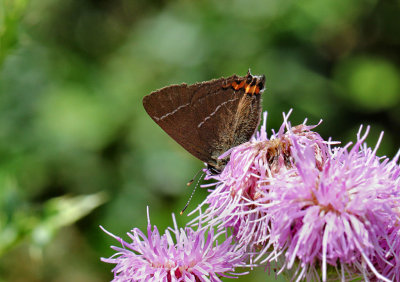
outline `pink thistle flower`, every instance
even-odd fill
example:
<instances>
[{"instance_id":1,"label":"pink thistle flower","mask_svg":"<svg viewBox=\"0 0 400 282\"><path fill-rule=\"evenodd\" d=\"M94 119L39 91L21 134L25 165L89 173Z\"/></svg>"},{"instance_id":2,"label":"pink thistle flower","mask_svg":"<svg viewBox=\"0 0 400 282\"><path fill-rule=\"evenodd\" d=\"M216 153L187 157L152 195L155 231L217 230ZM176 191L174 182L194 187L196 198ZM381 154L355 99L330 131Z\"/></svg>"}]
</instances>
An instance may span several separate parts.
<instances>
[{"instance_id":1,"label":"pink thistle flower","mask_svg":"<svg viewBox=\"0 0 400 282\"><path fill-rule=\"evenodd\" d=\"M297 170L277 174L264 188L269 193L265 193L264 204L259 205L258 209L266 214L267 219L265 225L269 227L269 244L263 248L267 249L273 244L275 252L267 257L263 262L270 261L284 253L285 262L281 270L285 267L291 269L295 263L299 263L296 274L298 279L310 279L318 275L318 268L322 268L322 280L327 281L327 264L337 268L338 262L341 269L340 278L344 281L346 274L351 275L355 273L362 274L366 279L372 275L381 280L388 281L373 265L374 260L379 260L380 265L384 264L386 251L381 242L389 235L384 232L391 226L399 224L398 204L400 191L399 186L400 167L396 164L399 154L392 160L377 157L376 153L380 140L374 151L364 143L368 131L362 138L359 131L357 142L349 152L349 146L334 150L329 159L325 161L321 169L316 165L315 150L302 146L294 135L292 155ZM398 239L392 239L387 246L399 245ZM392 254L395 261L399 256ZM383 271L386 275L393 272Z\"/></svg>"},{"instance_id":2,"label":"pink thistle flower","mask_svg":"<svg viewBox=\"0 0 400 282\"><path fill-rule=\"evenodd\" d=\"M265 120L260 132L250 141L228 151L221 158L230 155L230 160L221 175L207 177L216 179L216 187L196 210L201 214L191 222L206 222L212 226L219 225L219 229L231 228L239 246L247 247L251 260L269 264L274 263L281 267L280 273L285 269L293 269L294 264L298 266L292 275L298 279L319 280L321 275L323 282L332 277L342 279L362 277L366 279L373 278L388 281L399 274L399 259L400 239L388 230L399 229L400 168L397 163L400 153L392 160L375 156L381 137L374 151L364 143L368 130L362 138L358 132L356 144L350 149L350 144L342 148L331 149L331 145L336 143L323 140L318 133L311 131L315 127L304 124L292 128L287 120L288 116L284 116L284 122L279 131L268 139L265 129Z\"/></svg>"},{"instance_id":3,"label":"pink thistle flower","mask_svg":"<svg viewBox=\"0 0 400 282\"><path fill-rule=\"evenodd\" d=\"M152 230L149 215L149 211L147 210L148 223L147 232L147 236L135 227L128 235L132 241L130 244L119 237L112 234L101 227L103 231L120 242L122 247L111 246L117 253L110 257L100 259L104 262L115 264L113 281L221 281L219 276L235 278L239 275L248 273L234 273L235 267L241 267L245 266L244 261L246 256L243 250L237 248L232 244L232 237L228 237L224 231L214 235L213 229L195 231L191 228L187 227L178 229L174 215L173 216L174 228L167 229L163 235L160 235L156 227ZM222 244L218 244L217 238L224 235Z\"/></svg>"},{"instance_id":4,"label":"pink thistle flower","mask_svg":"<svg viewBox=\"0 0 400 282\"><path fill-rule=\"evenodd\" d=\"M284 121L278 133L273 133L271 138L267 138L266 127L266 113L264 113L264 122L260 130L252 140L236 147L219 157L224 158L230 153L230 160L220 175L207 177L217 180L215 189L211 191L207 198L193 213L201 210L203 206L207 206L206 211L191 222L203 221L213 225L221 223L220 228L233 228L233 233L238 244L242 246L247 246L250 250L254 250L266 244L269 238L270 228L266 211L257 207L265 202L265 197L269 192L262 187L272 178L281 173L293 171L294 167L292 152L292 136L296 136L298 143L313 150L314 163L320 168L328 157L329 152L328 143L323 140L318 133L311 131L315 126L309 126L304 123L293 128L288 121L289 114L284 117Z\"/></svg>"}]
</instances>

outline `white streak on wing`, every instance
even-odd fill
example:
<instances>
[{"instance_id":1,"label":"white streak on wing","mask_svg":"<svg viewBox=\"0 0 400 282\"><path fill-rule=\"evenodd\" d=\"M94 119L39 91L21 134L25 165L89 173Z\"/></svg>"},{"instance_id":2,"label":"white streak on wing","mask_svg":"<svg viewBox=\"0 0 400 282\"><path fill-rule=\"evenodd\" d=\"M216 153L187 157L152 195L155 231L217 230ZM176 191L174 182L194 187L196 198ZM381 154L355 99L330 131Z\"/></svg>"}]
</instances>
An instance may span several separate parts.
<instances>
[{"instance_id":1,"label":"white streak on wing","mask_svg":"<svg viewBox=\"0 0 400 282\"><path fill-rule=\"evenodd\" d=\"M217 106L215 110L201 122L199 123L197 127L199 128L209 119L214 115L215 115L218 110L223 106L228 103L232 102L240 98L241 97L238 97L231 99L224 102Z\"/></svg>"},{"instance_id":2,"label":"white streak on wing","mask_svg":"<svg viewBox=\"0 0 400 282\"><path fill-rule=\"evenodd\" d=\"M157 117L153 117L158 121L161 120L169 116L169 115L173 115L174 114L181 109L189 105L191 103L187 103L185 104L184 104L180 106L171 112L168 113L158 118Z\"/></svg>"}]
</instances>

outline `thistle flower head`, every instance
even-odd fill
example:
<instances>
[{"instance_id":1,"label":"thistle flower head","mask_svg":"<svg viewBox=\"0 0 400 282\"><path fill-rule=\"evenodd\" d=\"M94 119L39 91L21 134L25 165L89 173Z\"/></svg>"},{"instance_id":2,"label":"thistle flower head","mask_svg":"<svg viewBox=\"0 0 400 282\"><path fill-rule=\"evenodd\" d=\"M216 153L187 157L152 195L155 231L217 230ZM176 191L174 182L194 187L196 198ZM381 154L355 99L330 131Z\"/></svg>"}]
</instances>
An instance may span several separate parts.
<instances>
[{"instance_id":1,"label":"thistle flower head","mask_svg":"<svg viewBox=\"0 0 400 282\"><path fill-rule=\"evenodd\" d=\"M385 158L380 158L375 155L376 151L368 148L364 142L367 134L361 137L359 133L357 142L350 151L348 146L334 150L329 159L323 164L322 169L317 168L314 151L307 147L300 146L297 141L293 140L292 156L296 165L296 173L288 172L277 175L263 188L267 191L264 200L266 205L257 207L268 214L268 223L270 227L270 241L275 249L285 253L286 267L291 268L297 260L302 270L298 278L303 278L314 273L317 266L322 266L322 278L326 281L327 269L327 264L334 266L339 262L342 267L358 269L366 278L372 274L378 278L384 280L384 276L379 273L373 265L373 258L385 258L385 250L379 242L386 237L385 229L399 223L399 215L396 209L400 192L398 177L400 169L396 163L397 157L392 162ZM344 276L345 268L341 268Z\"/></svg>"},{"instance_id":2,"label":"thistle flower head","mask_svg":"<svg viewBox=\"0 0 400 282\"><path fill-rule=\"evenodd\" d=\"M232 238L227 236L223 231L215 235L212 228L207 231L205 229L196 231L189 227L178 229L174 216L173 215L174 228L168 228L162 236L154 225L153 231L148 214L148 219L147 234L142 233L138 228L134 228L128 235L132 242L127 242L102 228L108 234L120 242L122 247L113 246L112 249L117 252L109 258L102 258L102 262L117 264L113 270L114 274L114 281L221 281L219 276L230 277L237 277L238 273L234 273L235 267L244 266L245 257L244 252L232 245ZM219 244L217 238L221 236L223 242Z\"/></svg>"},{"instance_id":3,"label":"thistle flower head","mask_svg":"<svg viewBox=\"0 0 400 282\"><path fill-rule=\"evenodd\" d=\"M379 145L381 137L375 149L369 148L365 142L368 131L361 137L361 127L354 146L331 148L332 142L324 140L306 124L291 127L286 115L279 131L268 138L265 129L265 124L252 140L232 149L220 158L226 157L230 153L230 160L220 175L209 177L217 180L216 187L208 196L204 203L195 209L201 213L193 222L201 221L213 225L219 225L220 229L229 228L233 230L237 244L247 248L252 263L256 262L269 265L274 262L283 270L297 268L293 275L299 279L317 279L337 278L338 272L341 280L362 276L366 279L372 278L387 281L400 274L400 226L400 168L397 163L400 153L393 160L376 156L376 151ZM202 207L206 207L202 214Z\"/></svg>"}]
</instances>

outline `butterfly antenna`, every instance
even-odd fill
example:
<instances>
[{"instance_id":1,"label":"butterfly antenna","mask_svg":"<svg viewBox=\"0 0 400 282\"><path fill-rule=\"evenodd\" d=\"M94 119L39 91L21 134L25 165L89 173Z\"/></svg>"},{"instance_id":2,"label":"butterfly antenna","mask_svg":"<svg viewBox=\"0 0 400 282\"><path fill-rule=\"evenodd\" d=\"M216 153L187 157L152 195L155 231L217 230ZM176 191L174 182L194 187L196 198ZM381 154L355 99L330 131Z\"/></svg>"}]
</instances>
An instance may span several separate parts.
<instances>
[{"instance_id":1,"label":"butterfly antenna","mask_svg":"<svg viewBox=\"0 0 400 282\"><path fill-rule=\"evenodd\" d=\"M188 182L187 183L186 185L189 186L193 183L200 171L202 171L202 169L198 170L197 172L192 179Z\"/></svg>"},{"instance_id":2,"label":"butterfly antenna","mask_svg":"<svg viewBox=\"0 0 400 282\"><path fill-rule=\"evenodd\" d=\"M187 202L184 208L181 210L180 215L183 215L184 212L188 206L196 190L199 185L200 180L201 180L204 173L202 173L197 182ZM189 182L188 183L188 187L192 182L193 184L194 179ZM196 176L198 173L197 171Z\"/></svg>"}]
</instances>

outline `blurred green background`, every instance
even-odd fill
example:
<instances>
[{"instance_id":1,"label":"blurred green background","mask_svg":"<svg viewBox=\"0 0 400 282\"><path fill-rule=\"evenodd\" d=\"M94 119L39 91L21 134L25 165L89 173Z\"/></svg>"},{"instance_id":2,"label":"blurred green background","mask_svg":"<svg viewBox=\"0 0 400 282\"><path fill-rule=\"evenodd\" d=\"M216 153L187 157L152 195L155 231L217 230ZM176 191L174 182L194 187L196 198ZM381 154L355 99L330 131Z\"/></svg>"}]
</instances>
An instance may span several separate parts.
<instances>
[{"instance_id":1,"label":"blurred green background","mask_svg":"<svg viewBox=\"0 0 400 282\"><path fill-rule=\"evenodd\" d=\"M394 0L267 0L202 1L132 0L97 1L93 0L0 0L0 281L106 281L111 279L112 266L100 262L100 257L109 257L113 252L108 246L119 245L100 230L99 225L121 236L134 227L146 228L145 206L149 205L152 222L162 230L171 224L171 213L179 213L191 191L185 184L203 165L170 139L146 114L142 106L142 96L171 83L191 83L234 74L244 75L249 67L254 74L267 74L267 89L264 95L264 110L268 110L268 127L278 129L282 121L282 113L293 107L292 124L301 123L307 116L310 123L317 123L322 117L324 121L317 129L323 137L346 142L354 141L360 123L373 126L368 141L372 147L383 129L385 135L378 154L393 157L400 145L400 0ZM268 280L262 269L238 281ZM206 193L203 189L195 195L189 210L205 198ZM178 217L179 224L184 225L190 218Z\"/></svg>"}]
</instances>

